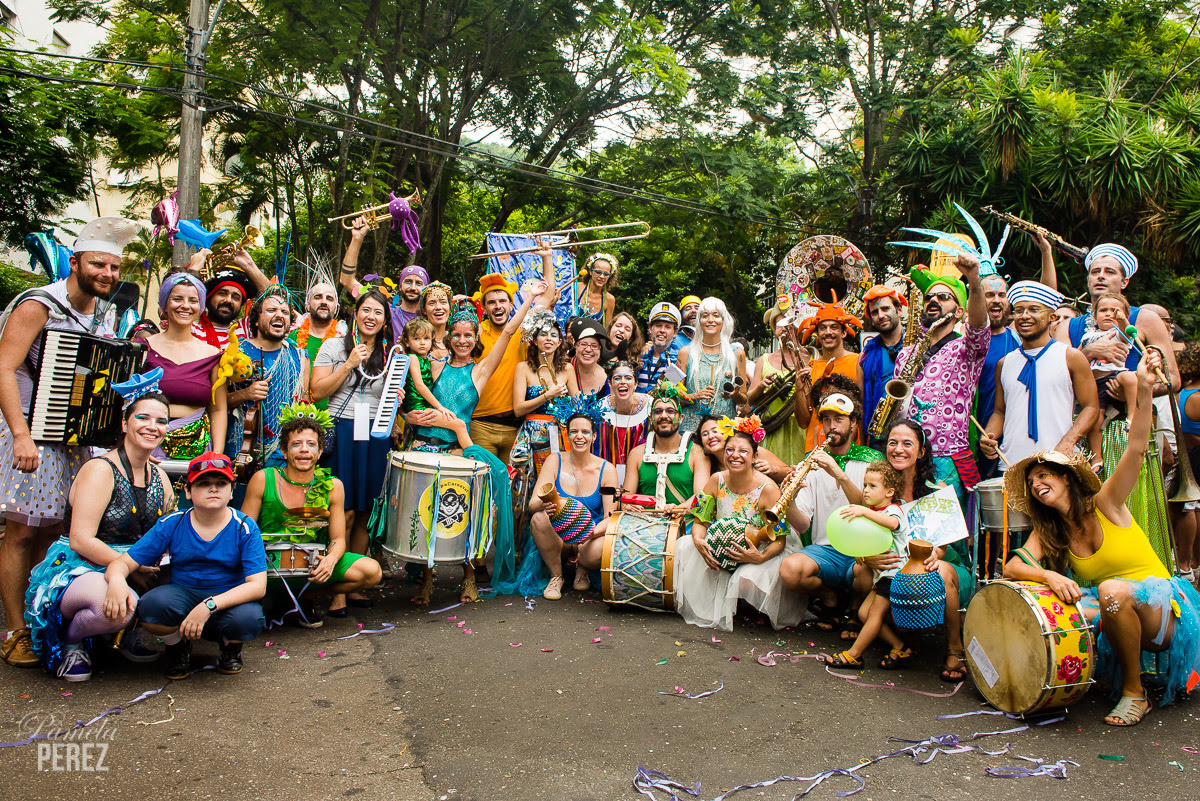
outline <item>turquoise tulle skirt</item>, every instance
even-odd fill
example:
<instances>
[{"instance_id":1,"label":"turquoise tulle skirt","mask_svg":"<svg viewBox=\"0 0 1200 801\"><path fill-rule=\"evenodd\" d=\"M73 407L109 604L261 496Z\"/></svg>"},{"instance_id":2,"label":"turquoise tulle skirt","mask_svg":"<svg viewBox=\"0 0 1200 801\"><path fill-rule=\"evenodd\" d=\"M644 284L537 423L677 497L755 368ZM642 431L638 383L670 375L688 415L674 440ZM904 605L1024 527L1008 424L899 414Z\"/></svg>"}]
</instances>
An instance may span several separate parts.
<instances>
[{"instance_id":1,"label":"turquoise tulle skirt","mask_svg":"<svg viewBox=\"0 0 1200 801\"><path fill-rule=\"evenodd\" d=\"M1163 689L1162 706L1172 703L1179 692L1186 692L1194 674L1200 676L1200 595L1190 583L1178 576L1169 580L1156 577L1150 577L1141 581L1130 581L1132 596L1141 604L1162 610L1175 619L1174 631L1167 649L1158 652L1142 651L1142 671L1145 682L1152 686L1159 686ZM1097 640L1096 681L1108 686L1115 698L1120 693L1122 677L1113 647L1101 626ZM1081 605L1099 606L1097 588L1083 588L1084 598ZM1153 640L1159 634L1158 630L1148 633Z\"/></svg>"}]
</instances>

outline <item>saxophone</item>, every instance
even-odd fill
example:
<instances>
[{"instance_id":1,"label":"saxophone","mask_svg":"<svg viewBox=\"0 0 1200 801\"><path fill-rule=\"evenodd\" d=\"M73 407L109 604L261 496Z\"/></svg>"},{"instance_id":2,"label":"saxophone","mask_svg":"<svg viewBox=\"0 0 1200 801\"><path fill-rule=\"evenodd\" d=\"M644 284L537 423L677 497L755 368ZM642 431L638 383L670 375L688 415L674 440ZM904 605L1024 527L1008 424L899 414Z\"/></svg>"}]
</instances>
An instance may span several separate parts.
<instances>
[{"instance_id":1,"label":"saxophone","mask_svg":"<svg viewBox=\"0 0 1200 801\"><path fill-rule=\"evenodd\" d=\"M754 538L754 546L765 538L774 541L777 537L776 527L781 519L786 517L787 510L794 500L808 473L815 467L814 456L820 452L828 452L828 442L826 441L816 448L803 460L795 466L780 488L780 497L773 507L762 512L762 516L765 522Z\"/></svg>"},{"instance_id":2,"label":"saxophone","mask_svg":"<svg viewBox=\"0 0 1200 801\"><path fill-rule=\"evenodd\" d=\"M868 428L868 434L873 440L882 438L896 410L907 402L912 393L913 385L919 371L923 368L927 352L932 343L931 333L942 324L953 317L954 312L948 312L937 319L921 336L900 374L886 383L884 388L885 394L877 406ZM917 308L910 302L909 312L911 317L905 333L905 345L911 344L910 335L914 338L919 324Z\"/></svg>"}]
</instances>

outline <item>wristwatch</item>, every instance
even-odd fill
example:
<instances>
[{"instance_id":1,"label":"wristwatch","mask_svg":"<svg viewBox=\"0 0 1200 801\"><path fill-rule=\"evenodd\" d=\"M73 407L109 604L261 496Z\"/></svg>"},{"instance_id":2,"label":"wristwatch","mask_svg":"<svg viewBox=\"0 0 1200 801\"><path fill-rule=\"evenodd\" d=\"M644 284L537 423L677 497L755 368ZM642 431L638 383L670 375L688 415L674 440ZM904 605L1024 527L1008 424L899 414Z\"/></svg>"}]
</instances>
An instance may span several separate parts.
<instances>
[{"instance_id":1,"label":"wristwatch","mask_svg":"<svg viewBox=\"0 0 1200 801\"><path fill-rule=\"evenodd\" d=\"M214 614L220 610L213 597L210 596L203 601L210 614Z\"/></svg>"}]
</instances>

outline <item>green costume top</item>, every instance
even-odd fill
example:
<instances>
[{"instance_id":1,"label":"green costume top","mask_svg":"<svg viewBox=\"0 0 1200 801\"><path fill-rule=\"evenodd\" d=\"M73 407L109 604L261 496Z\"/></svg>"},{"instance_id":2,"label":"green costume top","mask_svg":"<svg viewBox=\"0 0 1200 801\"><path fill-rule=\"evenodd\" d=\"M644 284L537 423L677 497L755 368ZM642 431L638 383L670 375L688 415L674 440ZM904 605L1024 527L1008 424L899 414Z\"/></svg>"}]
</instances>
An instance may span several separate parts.
<instances>
[{"instance_id":1,"label":"green costume top","mask_svg":"<svg viewBox=\"0 0 1200 801\"><path fill-rule=\"evenodd\" d=\"M316 541L328 546L329 542L328 524L307 530L285 519L286 508L277 493L277 477L282 471L272 466L264 469L265 481L261 509L258 518L259 528L264 538L273 541L309 542ZM305 506L328 509L333 478L328 468L316 468L314 475L314 480L305 497Z\"/></svg>"},{"instance_id":2,"label":"green costume top","mask_svg":"<svg viewBox=\"0 0 1200 801\"><path fill-rule=\"evenodd\" d=\"M683 434L678 450L668 453L654 453L655 436L652 432L647 434L643 456L638 473L638 491L642 494L655 496L658 507L681 504L691 499L694 474L688 459L690 448L690 434Z\"/></svg>"},{"instance_id":3,"label":"green costume top","mask_svg":"<svg viewBox=\"0 0 1200 801\"><path fill-rule=\"evenodd\" d=\"M411 373L411 366L410 373L406 381L406 389L402 407L403 412L424 410L432 408L428 402L420 395L415 386ZM428 357L413 354L411 358L416 360L421 377L427 388L433 386L432 365Z\"/></svg>"}]
</instances>

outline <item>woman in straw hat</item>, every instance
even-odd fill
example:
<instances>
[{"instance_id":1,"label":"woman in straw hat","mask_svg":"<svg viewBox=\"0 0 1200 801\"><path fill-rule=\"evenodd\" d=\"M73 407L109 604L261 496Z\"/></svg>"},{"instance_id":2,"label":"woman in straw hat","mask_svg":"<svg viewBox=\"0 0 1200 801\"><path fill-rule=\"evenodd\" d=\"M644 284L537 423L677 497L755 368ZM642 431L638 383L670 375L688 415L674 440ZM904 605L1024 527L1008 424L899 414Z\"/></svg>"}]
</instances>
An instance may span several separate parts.
<instances>
[{"instance_id":1,"label":"woman in straw hat","mask_svg":"<svg viewBox=\"0 0 1200 801\"><path fill-rule=\"evenodd\" d=\"M1129 726L1138 724L1152 708L1140 676L1142 651L1167 652L1169 665L1159 677L1165 684L1163 704L1170 704L1178 690L1187 690L1200 666L1200 597L1187 581L1170 576L1124 502L1133 490L1144 461L1151 424L1151 400L1155 367L1162 365L1158 354L1153 351L1137 365L1138 396L1129 434L1129 447L1103 485L1082 455L1067 456L1055 451L1039 452L1018 462L1007 471L1005 485L1013 506L1030 514L1034 529L1027 542L1005 566L1005 577L1044 583L1063 601L1079 605L1086 618L1101 620L1097 648L1097 673L1108 677L1114 690L1119 687L1120 700L1104 721L1110 725ZM1084 590L1077 581L1091 585Z\"/></svg>"}]
</instances>

